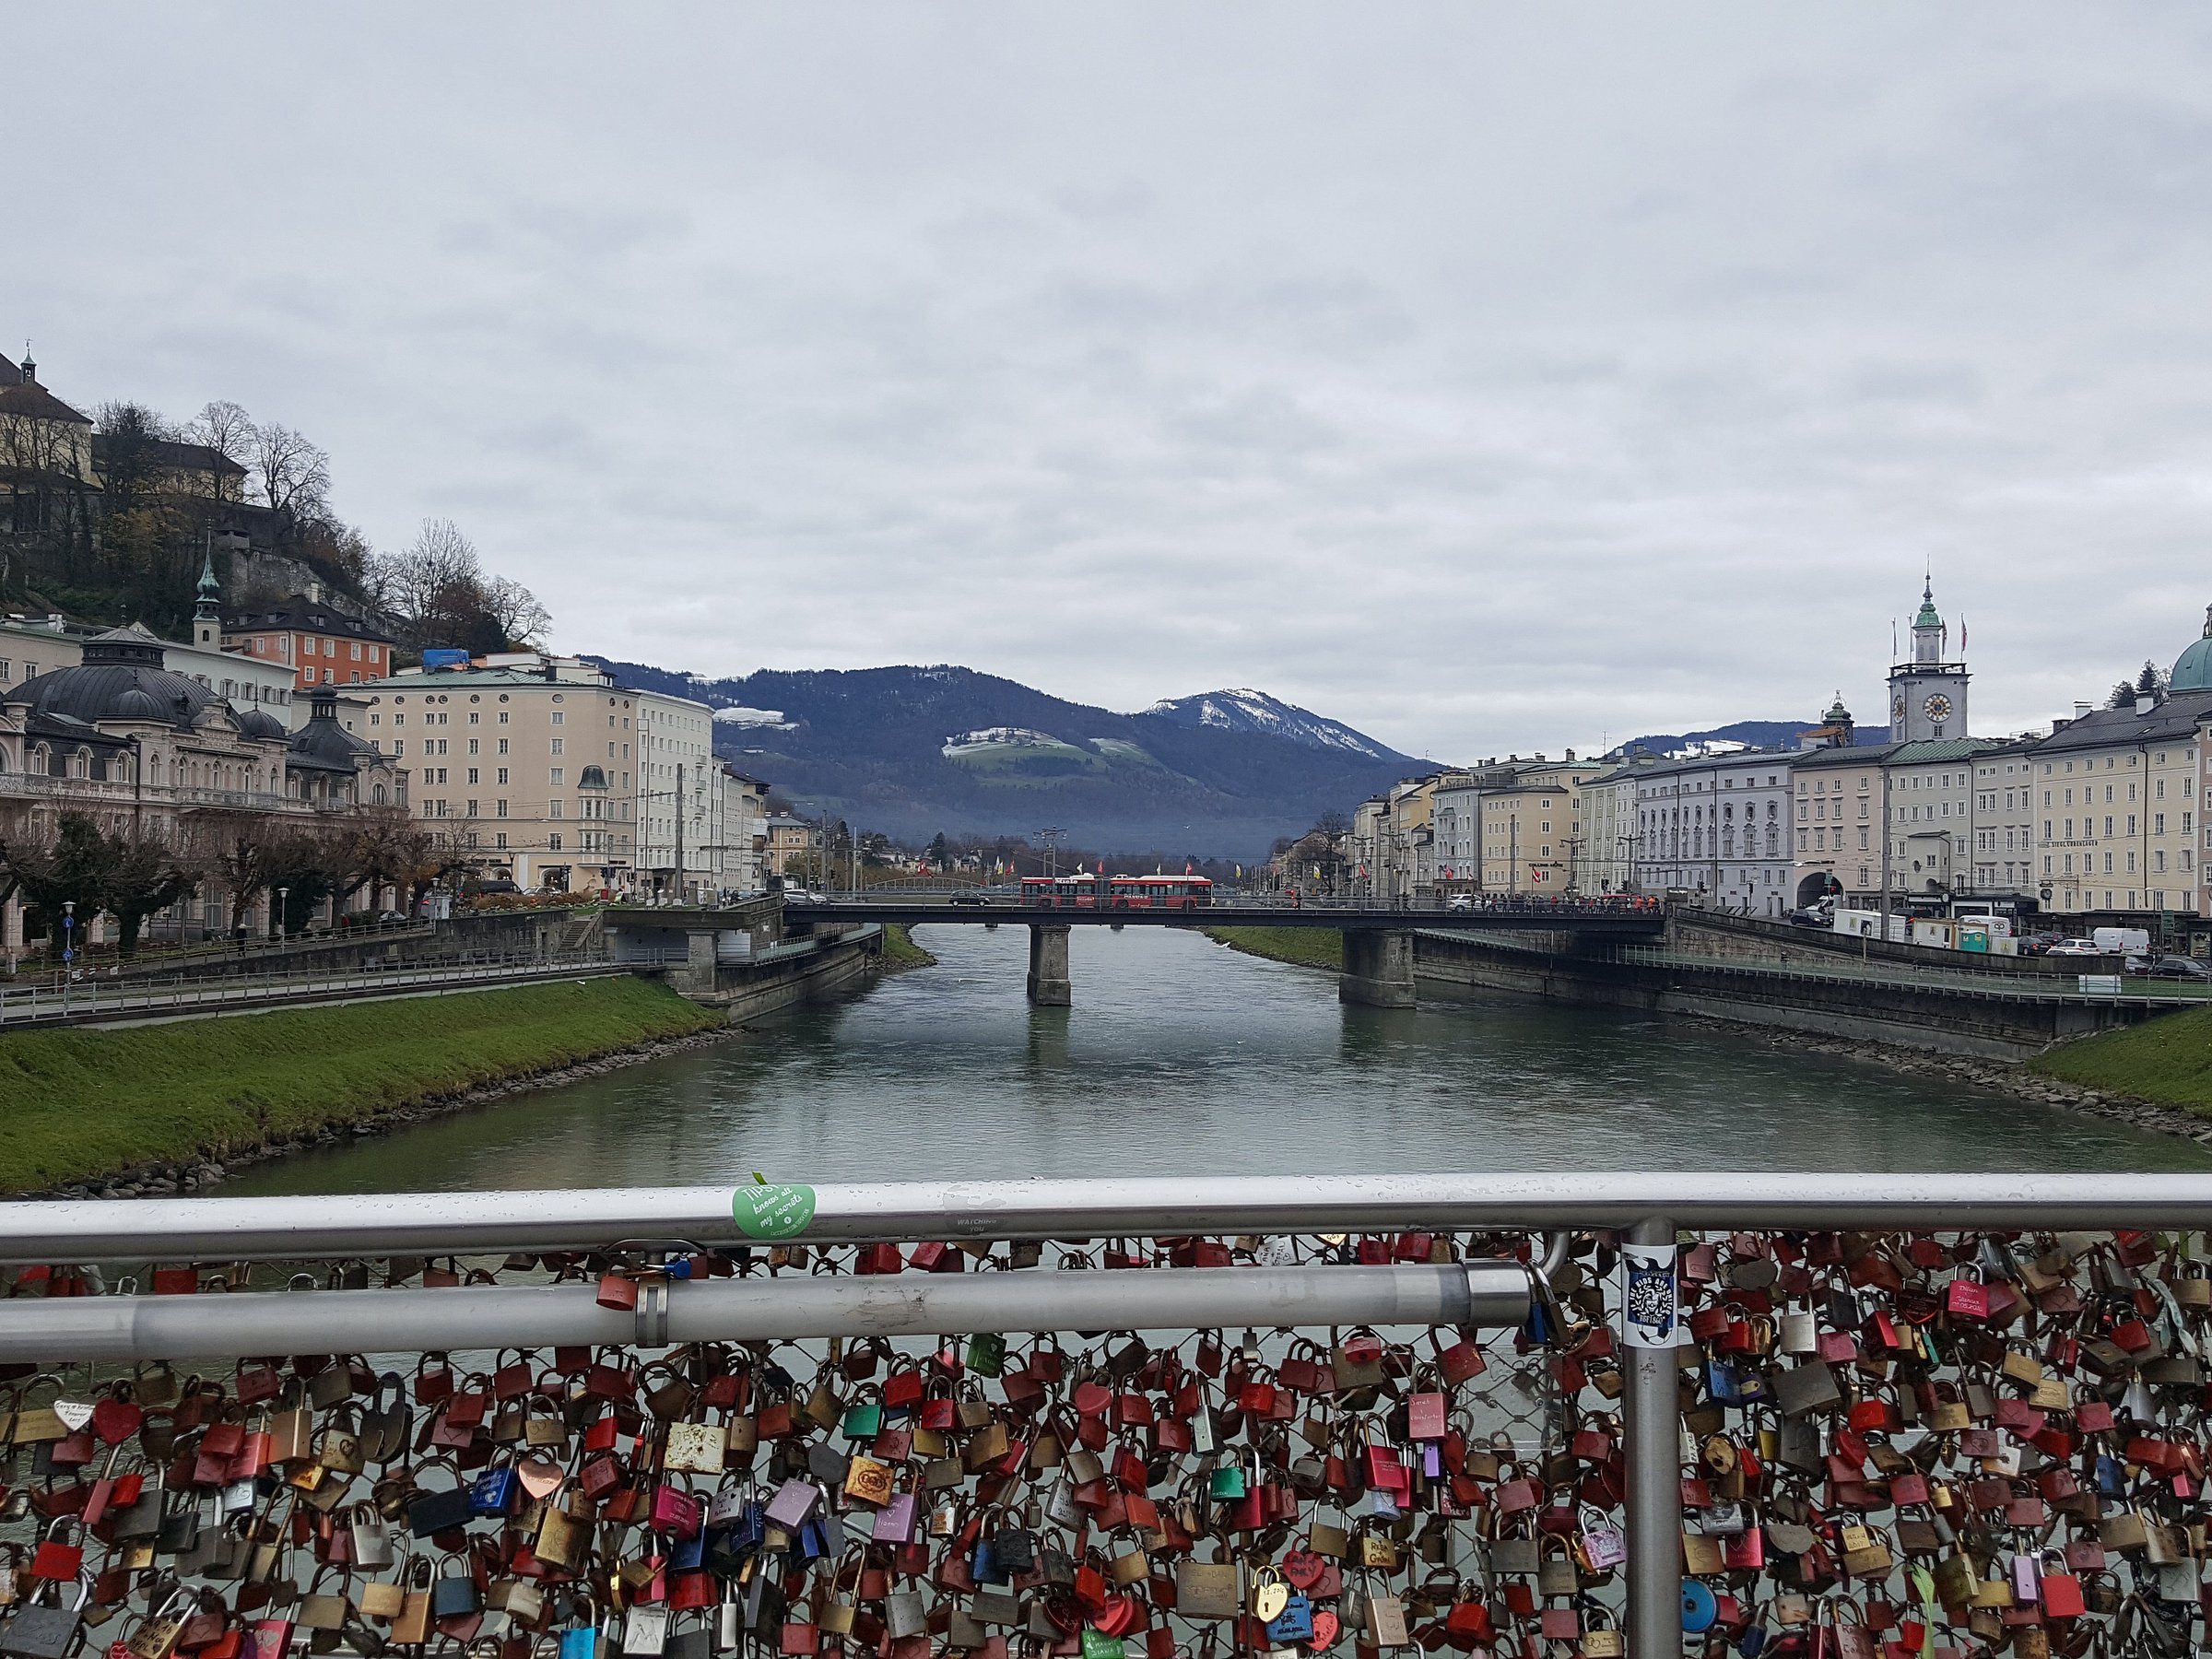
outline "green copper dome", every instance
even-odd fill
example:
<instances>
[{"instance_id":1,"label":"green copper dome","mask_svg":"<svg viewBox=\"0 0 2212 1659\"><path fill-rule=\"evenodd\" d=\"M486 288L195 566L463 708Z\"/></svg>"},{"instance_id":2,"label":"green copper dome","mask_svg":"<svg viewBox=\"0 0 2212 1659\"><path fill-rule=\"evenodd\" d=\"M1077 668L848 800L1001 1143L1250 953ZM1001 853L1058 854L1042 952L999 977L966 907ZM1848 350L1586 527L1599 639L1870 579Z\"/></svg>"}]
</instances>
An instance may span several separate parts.
<instances>
[{"instance_id":1,"label":"green copper dome","mask_svg":"<svg viewBox=\"0 0 2212 1659\"><path fill-rule=\"evenodd\" d=\"M2175 692L2203 690L2212 690L2212 606L2207 606L2207 618L2204 636L2190 645L2174 663L2170 680L2170 689Z\"/></svg>"},{"instance_id":2,"label":"green copper dome","mask_svg":"<svg viewBox=\"0 0 2212 1659\"><path fill-rule=\"evenodd\" d=\"M1924 602L1912 626L1916 629L1938 628L1942 626L1941 620L1933 604L1932 582L1924 587Z\"/></svg>"}]
</instances>

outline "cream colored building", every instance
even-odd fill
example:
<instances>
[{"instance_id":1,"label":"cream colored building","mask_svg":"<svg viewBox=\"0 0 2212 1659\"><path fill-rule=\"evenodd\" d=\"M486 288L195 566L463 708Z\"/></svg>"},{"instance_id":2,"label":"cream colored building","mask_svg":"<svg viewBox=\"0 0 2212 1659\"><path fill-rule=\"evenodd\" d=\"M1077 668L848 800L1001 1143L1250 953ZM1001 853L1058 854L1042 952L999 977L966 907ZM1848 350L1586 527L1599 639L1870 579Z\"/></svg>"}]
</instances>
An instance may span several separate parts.
<instances>
[{"instance_id":1,"label":"cream colored building","mask_svg":"<svg viewBox=\"0 0 2212 1659\"><path fill-rule=\"evenodd\" d=\"M463 668L407 671L361 688L366 705L355 730L411 771L415 815L453 836L465 861L484 875L505 874L525 889L618 895L632 890L637 831L637 692L616 688L603 670L574 660L510 653Z\"/></svg>"},{"instance_id":2,"label":"cream colored building","mask_svg":"<svg viewBox=\"0 0 2212 1659\"><path fill-rule=\"evenodd\" d=\"M2094 913L2146 919L2163 912L2209 916L2202 859L2209 846L2198 820L2206 808L2206 746L2212 724L2212 688L2141 699L2128 709L2091 711L2064 722L2032 751L2037 879L2048 896L2043 908L2059 915Z\"/></svg>"},{"instance_id":3,"label":"cream colored building","mask_svg":"<svg viewBox=\"0 0 2212 1659\"><path fill-rule=\"evenodd\" d=\"M5 695L9 688L41 674L81 665L83 641L89 630L74 628L56 614L40 619L14 614L0 618L0 695Z\"/></svg>"},{"instance_id":4,"label":"cream colored building","mask_svg":"<svg viewBox=\"0 0 2212 1659\"><path fill-rule=\"evenodd\" d=\"M1597 761L1519 762L1512 782L1480 791L1481 887L1488 893L1565 895L1578 851L1581 789L1587 779L1604 769Z\"/></svg>"}]
</instances>

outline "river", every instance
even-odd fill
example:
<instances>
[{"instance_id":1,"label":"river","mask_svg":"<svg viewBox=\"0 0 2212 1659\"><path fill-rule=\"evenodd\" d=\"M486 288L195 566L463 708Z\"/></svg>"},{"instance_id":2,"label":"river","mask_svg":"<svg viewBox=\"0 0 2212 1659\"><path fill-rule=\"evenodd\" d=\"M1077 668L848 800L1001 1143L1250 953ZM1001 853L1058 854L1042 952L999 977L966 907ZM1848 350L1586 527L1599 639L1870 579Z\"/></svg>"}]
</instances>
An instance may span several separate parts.
<instances>
[{"instance_id":1,"label":"river","mask_svg":"<svg viewBox=\"0 0 2212 1659\"><path fill-rule=\"evenodd\" d=\"M1023 995L1027 930L965 926L921 930L939 962L766 1021L749 1035L375 1137L241 1171L224 1194L720 1183L759 1171L774 1181L985 1176L1607 1169L2199 1169L2212 1166L2204 1148L2062 1111L1681 1022L1479 994L1394 1011L1340 1006L1330 974L1234 953L1199 935L1149 927L1073 932L1074 1009L1031 1010Z\"/></svg>"}]
</instances>

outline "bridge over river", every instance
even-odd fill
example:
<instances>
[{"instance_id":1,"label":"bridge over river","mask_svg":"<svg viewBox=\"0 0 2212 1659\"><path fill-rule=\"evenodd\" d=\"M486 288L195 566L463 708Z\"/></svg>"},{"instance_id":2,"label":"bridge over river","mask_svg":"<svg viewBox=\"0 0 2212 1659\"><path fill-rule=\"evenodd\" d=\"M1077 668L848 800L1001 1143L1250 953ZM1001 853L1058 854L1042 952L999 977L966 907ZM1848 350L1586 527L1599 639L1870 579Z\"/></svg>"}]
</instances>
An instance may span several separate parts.
<instances>
[{"instance_id":1,"label":"bridge over river","mask_svg":"<svg viewBox=\"0 0 2212 1659\"><path fill-rule=\"evenodd\" d=\"M856 895L810 902L782 901L780 919L784 933L819 935L865 924L1027 926L1030 933L1027 989L1030 1001L1043 1006L1072 1004L1067 936L1076 926L1309 927L1339 930L1344 936L1345 965L1338 992L1345 1002L1381 1006L1414 1006L1414 929L1458 928L1542 935L1555 944L1651 942L1665 934L1665 912L1654 904L1617 900L1501 900L1461 910L1434 905L1390 908L1351 904L1217 903L1181 908L1142 906L1064 908L987 899ZM616 958L624 959L620 935L717 934L735 925L714 911L650 910L608 912L607 924ZM757 926L758 912L747 910L748 922Z\"/></svg>"}]
</instances>

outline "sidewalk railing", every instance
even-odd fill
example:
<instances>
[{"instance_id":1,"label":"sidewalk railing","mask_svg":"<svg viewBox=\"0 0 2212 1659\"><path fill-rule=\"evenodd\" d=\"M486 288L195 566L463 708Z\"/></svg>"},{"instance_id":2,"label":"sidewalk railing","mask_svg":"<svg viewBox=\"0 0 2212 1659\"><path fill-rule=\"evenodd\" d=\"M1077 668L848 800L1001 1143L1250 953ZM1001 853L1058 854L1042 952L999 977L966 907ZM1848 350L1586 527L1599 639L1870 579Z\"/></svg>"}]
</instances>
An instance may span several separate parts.
<instances>
[{"instance_id":1,"label":"sidewalk railing","mask_svg":"<svg viewBox=\"0 0 2212 1659\"><path fill-rule=\"evenodd\" d=\"M216 1622L313 1616L359 1649L605 1630L613 1649L653 1654L692 1607L699 1652L1035 1654L1147 1655L1347 1648L1648 1658L1700 1643L1817 1655L2185 1651L2205 1606L2206 1370L2212 1358L2212 1175L1575 1174L867 1183L1 1205L0 1362L21 1381L7 1432L52 1468L171 1469L144 1535L214 1536L220 1548L101 1539L95 1610L151 1618L181 1582ZM406 1551L333 1563L325 1530L293 1509L381 1519L460 1568L434 1625L413 1622ZM80 1570L41 1550L28 1583Z\"/></svg>"},{"instance_id":2,"label":"sidewalk railing","mask_svg":"<svg viewBox=\"0 0 2212 1659\"><path fill-rule=\"evenodd\" d=\"M38 1023L61 1023L143 1014L149 1017L294 1001L325 1000L349 993L383 994L396 988L491 982L567 972L601 973L622 971L601 955L576 956L537 952L480 952L421 962L380 965L372 961L344 969L293 970L234 976L191 975L111 977L88 972L80 979L43 980L0 988L0 1028Z\"/></svg>"}]
</instances>

